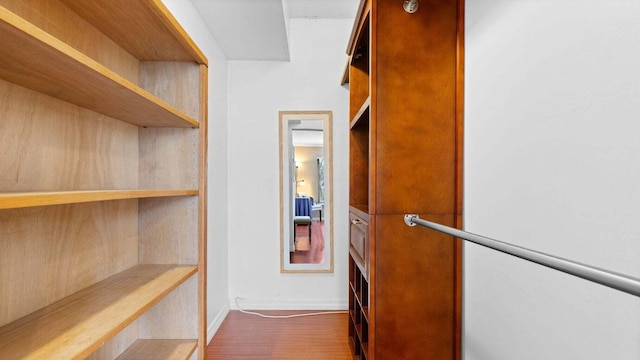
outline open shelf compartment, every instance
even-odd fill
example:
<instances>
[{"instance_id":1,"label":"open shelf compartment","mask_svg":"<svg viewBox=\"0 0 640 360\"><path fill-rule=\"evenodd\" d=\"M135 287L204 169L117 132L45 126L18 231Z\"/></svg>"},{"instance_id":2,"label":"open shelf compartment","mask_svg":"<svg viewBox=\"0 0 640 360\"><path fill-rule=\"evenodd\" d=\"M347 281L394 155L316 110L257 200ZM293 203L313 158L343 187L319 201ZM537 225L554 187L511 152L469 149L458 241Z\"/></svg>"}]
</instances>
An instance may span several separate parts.
<instances>
[{"instance_id":1,"label":"open shelf compartment","mask_svg":"<svg viewBox=\"0 0 640 360\"><path fill-rule=\"evenodd\" d=\"M189 359L194 352L197 346L197 341L193 340L168 340L164 339L160 340L142 339L137 341L131 346L121 355L115 360L166 359Z\"/></svg>"},{"instance_id":2,"label":"open shelf compartment","mask_svg":"<svg viewBox=\"0 0 640 360\"><path fill-rule=\"evenodd\" d=\"M128 80L41 29L0 6L0 37L3 41L0 51L0 78L15 84L46 94L53 97L138 126L199 127L198 121Z\"/></svg>"},{"instance_id":3,"label":"open shelf compartment","mask_svg":"<svg viewBox=\"0 0 640 360\"><path fill-rule=\"evenodd\" d=\"M154 265L139 265L106 279L0 328L0 359L69 359L86 357L121 330L136 319L173 290L192 276L197 273L197 266Z\"/></svg>"}]
</instances>

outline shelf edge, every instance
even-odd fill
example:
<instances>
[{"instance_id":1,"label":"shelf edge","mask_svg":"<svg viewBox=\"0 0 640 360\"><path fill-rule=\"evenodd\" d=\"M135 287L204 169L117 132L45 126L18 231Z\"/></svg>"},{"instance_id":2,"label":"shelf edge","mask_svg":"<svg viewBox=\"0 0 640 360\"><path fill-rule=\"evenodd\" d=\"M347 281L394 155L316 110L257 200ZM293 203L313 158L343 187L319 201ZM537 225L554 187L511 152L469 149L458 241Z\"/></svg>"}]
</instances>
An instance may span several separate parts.
<instances>
[{"instance_id":1,"label":"shelf edge","mask_svg":"<svg viewBox=\"0 0 640 360\"><path fill-rule=\"evenodd\" d=\"M6 193L0 193L0 210L13 209L44 206L59 205L116 200L186 196L198 196L200 192L196 189L189 189L187 190L107 190L85 191L36 192Z\"/></svg>"}]
</instances>

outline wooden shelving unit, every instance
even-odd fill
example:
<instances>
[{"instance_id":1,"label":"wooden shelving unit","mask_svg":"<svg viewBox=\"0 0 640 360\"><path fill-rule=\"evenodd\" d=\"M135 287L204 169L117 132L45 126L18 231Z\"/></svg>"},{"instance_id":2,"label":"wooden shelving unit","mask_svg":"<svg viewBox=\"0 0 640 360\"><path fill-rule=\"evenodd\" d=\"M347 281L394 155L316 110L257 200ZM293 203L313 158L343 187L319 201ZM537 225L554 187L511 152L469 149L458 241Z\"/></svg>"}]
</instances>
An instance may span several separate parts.
<instances>
[{"instance_id":1,"label":"wooden shelving unit","mask_svg":"<svg viewBox=\"0 0 640 360\"><path fill-rule=\"evenodd\" d=\"M0 0L0 129L0 249L0 359L205 359L206 334L206 226L207 60L160 1Z\"/></svg>"},{"instance_id":2,"label":"wooden shelving unit","mask_svg":"<svg viewBox=\"0 0 640 360\"><path fill-rule=\"evenodd\" d=\"M18 320L0 329L0 357L4 359L17 358L65 359L82 358L89 355L108 339L112 332L123 329L139 316L191 276L197 272L197 266L181 267L165 265L140 265L108 278Z\"/></svg>"},{"instance_id":3,"label":"wooden shelving unit","mask_svg":"<svg viewBox=\"0 0 640 360\"><path fill-rule=\"evenodd\" d=\"M403 220L404 214L414 214L451 226L462 225L462 62L462 28L463 0L437 1L421 0L419 10L413 14L405 12L400 1L362 0L347 50L350 98L350 171L349 194L350 209L349 286L349 342L355 358L368 360L409 359L460 359L461 305L461 247L457 241L442 235L407 227Z\"/></svg>"}]
</instances>

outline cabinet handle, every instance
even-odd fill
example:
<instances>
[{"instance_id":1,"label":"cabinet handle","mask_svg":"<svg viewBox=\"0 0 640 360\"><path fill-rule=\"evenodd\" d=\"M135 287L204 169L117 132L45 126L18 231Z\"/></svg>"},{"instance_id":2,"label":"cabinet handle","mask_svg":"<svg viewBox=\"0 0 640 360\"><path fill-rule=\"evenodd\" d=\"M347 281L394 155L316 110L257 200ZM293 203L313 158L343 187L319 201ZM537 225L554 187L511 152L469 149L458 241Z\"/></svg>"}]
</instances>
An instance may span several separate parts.
<instances>
[{"instance_id":1,"label":"cabinet handle","mask_svg":"<svg viewBox=\"0 0 640 360\"><path fill-rule=\"evenodd\" d=\"M351 225L357 225L362 224L362 221L358 219L351 219Z\"/></svg>"}]
</instances>

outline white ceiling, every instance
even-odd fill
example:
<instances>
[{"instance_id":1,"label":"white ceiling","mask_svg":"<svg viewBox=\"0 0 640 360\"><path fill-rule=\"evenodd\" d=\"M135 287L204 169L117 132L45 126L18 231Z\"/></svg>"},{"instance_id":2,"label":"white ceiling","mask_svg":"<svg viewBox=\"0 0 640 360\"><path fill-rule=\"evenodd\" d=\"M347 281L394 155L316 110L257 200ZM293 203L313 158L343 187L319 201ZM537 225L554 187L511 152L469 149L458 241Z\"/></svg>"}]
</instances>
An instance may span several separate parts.
<instances>
[{"instance_id":1,"label":"white ceiling","mask_svg":"<svg viewBox=\"0 0 640 360\"><path fill-rule=\"evenodd\" d=\"M229 60L289 60L288 27L288 20L298 18L318 19L329 18L342 18L353 19L360 0L192 0L192 1Z\"/></svg>"},{"instance_id":2,"label":"white ceiling","mask_svg":"<svg viewBox=\"0 0 640 360\"><path fill-rule=\"evenodd\" d=\"M360 0L283 0L288 4L289 14L289 18L334 18L353 19Z\"/></svg>"},{"instance_id":3,"label":"white ceiling","mask_svg":"<svg viewBox=\"0 0 640 360\"><path fill-rule=\"evenodd\" d=\"M292 132L292 142L291 140L293 146L321 147L323 146L324 139L323 130L296 130Z\"/></svg>"}]
</instances>

